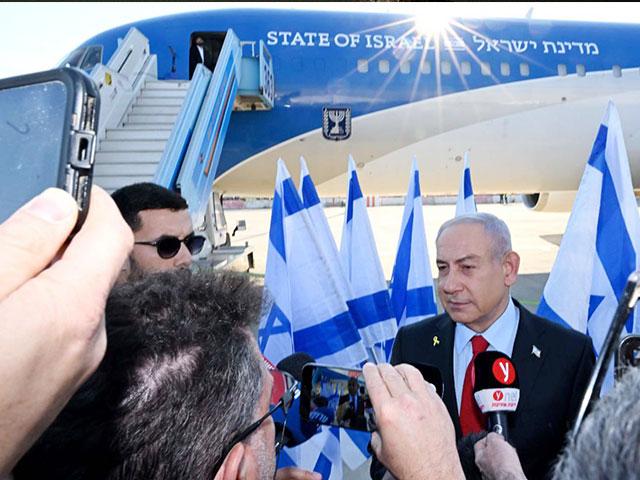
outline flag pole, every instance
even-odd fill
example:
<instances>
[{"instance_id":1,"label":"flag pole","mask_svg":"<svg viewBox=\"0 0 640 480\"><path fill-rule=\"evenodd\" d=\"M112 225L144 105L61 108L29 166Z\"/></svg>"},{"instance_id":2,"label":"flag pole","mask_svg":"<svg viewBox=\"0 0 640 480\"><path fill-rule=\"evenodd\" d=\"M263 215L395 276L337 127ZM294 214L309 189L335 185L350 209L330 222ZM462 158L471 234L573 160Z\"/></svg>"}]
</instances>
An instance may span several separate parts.
<instances>
[{"instance_id":1,"label":"flag pole","mask_svg":"<svg viewBox=\"0 0 640 480\"><path fill-rule=\"evenodd\" d=\"M640 271L634 272L628 277L627 283L620 299L602 348L593 371L582 401L580 407L571 435L572 440L575 441L585 417L590 411L596 399L599 398L600 391L612 356L618 345L618 340L627 319L629 315L633 310L640 296Z\"/></svg>"}]
</instances>

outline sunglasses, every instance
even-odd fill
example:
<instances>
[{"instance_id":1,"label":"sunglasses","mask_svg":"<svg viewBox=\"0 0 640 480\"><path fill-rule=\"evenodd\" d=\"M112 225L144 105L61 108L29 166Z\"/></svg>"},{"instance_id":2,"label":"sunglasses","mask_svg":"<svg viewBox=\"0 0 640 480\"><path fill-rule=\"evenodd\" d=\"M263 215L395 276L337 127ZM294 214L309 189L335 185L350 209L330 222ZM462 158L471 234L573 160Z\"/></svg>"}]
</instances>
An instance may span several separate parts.
<instances>
[{"instance_id":1,"label":"sunglasses","mask_svg":"<svg viewBox=\"0 0 640 480\"><path fill-rule=\"evenodd\" d=\"M293 377L285 372L278 372L276 373L284 377L286 386L286 390L280 399L267 413L247 427L234 435L231 440L223 450L220 458L214 469L214 477L222 465L222 464L231 450L236 444L246 439L253 433L258 430L264 421L273 415L282 408L285 416L284 424L281 431L276 432L275 454L278 456L285 443L286 419L287 414L293 402L298 389L298 383Z\"/></svg>"},{"instance_id":2,"label":"sunglasses","mask_svg":"<svg viewBox=\"0 0 640 480\"><path fill-rule=\"evenodd\" d=\"M182 240L174 236L161 236L158 240L147 242L134 242L138 245L147 245L156 247L158 255L164 259L174 258L178 253L183 242L191 254L192 255L196 255L202 250L205 241L205 237L196 235L192 232Z\"/></svg>"}]
</instances>

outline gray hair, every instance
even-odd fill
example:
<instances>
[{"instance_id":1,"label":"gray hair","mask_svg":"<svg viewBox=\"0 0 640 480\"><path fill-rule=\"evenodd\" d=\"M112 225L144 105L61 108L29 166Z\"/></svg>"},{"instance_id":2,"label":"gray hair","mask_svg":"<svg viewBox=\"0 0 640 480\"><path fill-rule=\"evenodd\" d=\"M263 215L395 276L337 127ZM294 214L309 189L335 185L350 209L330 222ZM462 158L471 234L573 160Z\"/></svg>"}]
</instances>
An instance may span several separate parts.
<instances>
[{"instance_id":1,"label":"gray hair","mask_svg":"<svg viewBox=\"0 0 640 480\"><path fill-rule=\"evenodd\" d=\"M263 372L256 342L249 331L257 321L262 302L261 288L253 284L248 276L229 272L203 272L176 271L155 274L114 288L106 307L107 348L105 357L98 369L74 396L53 424L15 470L15 480L23 478L122 480L142 477L147 480L176 479L210 479L231 438L255 420L263 385Z\"/></svg>"},{"instance_id":2,"label":"gray hair","mask_svg":"<svg viewBox=\"0 0 640 480\"><path fill-rule=\"evenodd\" d=\"M443 232L449 228L457 225L470 224L479 224L483 226L485 232L489 235L492 240L492 250L493 254L496 259L501 259L504 255L512 250L511 239L510 233L506 223L494 215L482 212L481 213L467 214L455 217L442 224L437 234L436 243Z\"/></svg>"},{"instance_id":3,"label":"gray hair","mask_svg":"<svg viewBox=\"0 0 640 480\"><path fill-rule=\"evenodd\" d=\"M640 477L640 368L631 368L612 392L598 401L590 415L586 418L575 441L571 441L563 452L555 469L554 479L573 479L596 480L603 479L618 480L636 479Z\"/></svg>"}]
</instances>

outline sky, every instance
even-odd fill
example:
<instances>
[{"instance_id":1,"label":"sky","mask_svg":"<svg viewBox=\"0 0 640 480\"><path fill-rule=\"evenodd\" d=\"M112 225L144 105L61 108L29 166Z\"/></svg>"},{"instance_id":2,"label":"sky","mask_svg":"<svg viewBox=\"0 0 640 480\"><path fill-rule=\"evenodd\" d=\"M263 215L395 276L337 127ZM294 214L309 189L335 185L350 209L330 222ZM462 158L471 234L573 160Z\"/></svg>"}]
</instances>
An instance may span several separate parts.
<instances>
[{"instance_id":1,"label":"sky","mask_svg":"<svg viewBox=\"0 0 640 480\"><path fill-rule=\"evenodd\" d=\"M592 21L640 23L640 4L619 2L583 3L560 2L536 3L501 2L489 3L408 3L394 2L348 3L274 2L270 3L192 2L99 3L92 2L60 3L0 3L0 78L8 77L53 68L69 53L84 41L102 31L138 20L184 12L244 6L258 8L376 11L424 15L435 14L456 17L499 17L524 18L532 7L531 18Z\"/></svg>"}]
</instances>

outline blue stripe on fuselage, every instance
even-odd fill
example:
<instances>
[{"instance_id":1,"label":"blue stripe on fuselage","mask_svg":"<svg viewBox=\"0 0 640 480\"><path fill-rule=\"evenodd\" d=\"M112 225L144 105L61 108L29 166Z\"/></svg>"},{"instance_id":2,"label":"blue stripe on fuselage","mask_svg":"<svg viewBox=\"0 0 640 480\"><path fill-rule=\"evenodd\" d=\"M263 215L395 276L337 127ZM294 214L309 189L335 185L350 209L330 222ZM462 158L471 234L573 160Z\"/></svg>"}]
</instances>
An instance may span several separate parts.
<instances>
[{"instance_id":1,"label":"blue stripe on fuselage","mask_svg":"<svg viewBox=\"0 0 640 480\"><path fill-rule=\"evenodd\" d=\"M441 75L440 91L436 82L435 50L429 50L426 57L430 64L430 73L417 75L421 50L391 49L384 51L374 48L373 35L400 37L413 27L408 15L368 13L233 9L181 14L138 22L102 33L84 44L104 44L104 56L107 61L115 50L118 37L124 37L130 26L135 26L149 39L152 53L158 55L158 73L160 79L187 78L189 39L192 32L201 31L223 32L231 27L242 41L264 40L273 58L276 93L275 108L269 112L240 112L232 115L217 173L221 174L245 159L291 138L322 126L322 107L338 103L351 107L353 117L443 95L495 85L494 77L482 75L475 58L490 64L493 76L502 84L557 75L559 63L566 65L569 73L574 73L577 64L585 65L586 71L608 70L615 64L622 68L637 67L640 63L640 54L632 46L640 42L640 30L636 25L515 20L459 20L466 28L451 26L472 52L455 51L455 62L447 48L441 52L441 61L450 62L452 73ZM294 32L327 33L331 46L319 46L320 40L316 35L314 46L290 46ZM360 34L357 45L336 46L336 35ZM282 45L284 36L277 36L278 45L269 45L269 31L293 33L288 37L288 45ZM394 72L407 52L410 68L410 73ZM357 72L357 61L374 58L367 73ZM472 69L469 75L458 74L455 63L468 62ZM379 61L389 61L390 73L380 73ZM172 59L169 46L177 53L175 74L171 72ZM510 76L501 76L501 63L509 64ZM528 63L529 76L520 75L520 63ZM476 39L467 29L478 32ZM482 37L496 41L490 43Z\"/></svg>"}]
</instances>

